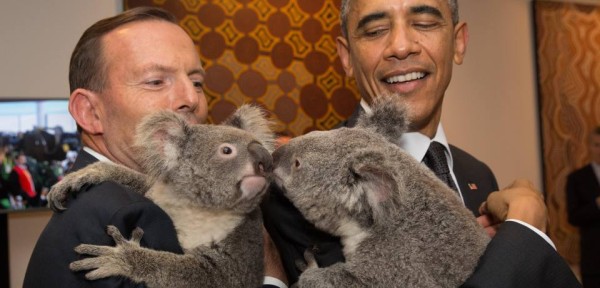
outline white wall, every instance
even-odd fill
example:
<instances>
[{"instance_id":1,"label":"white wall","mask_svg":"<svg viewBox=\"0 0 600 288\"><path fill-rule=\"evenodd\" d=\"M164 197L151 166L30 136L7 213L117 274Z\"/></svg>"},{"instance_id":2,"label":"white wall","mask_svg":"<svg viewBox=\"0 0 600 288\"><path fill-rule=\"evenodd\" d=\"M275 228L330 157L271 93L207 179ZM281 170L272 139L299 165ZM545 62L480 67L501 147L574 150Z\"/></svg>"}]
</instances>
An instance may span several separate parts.
<instances>
[{"instance_id":1,"label":"white wall","mask_svg":"<svg viewBox=\"0 0 600 288\"><path fill-rule=\"evenodd\" d=\"M513 179L520 178L530 179L540 189L542 181L540 140L538 126L534 40L532 21L531 1L522 0L459 0L461 19L469 23L470 39L464 64L455 68L453 79L446 95L443 122L450 142L470 152L490 166L495 173L501 187L509 184Z\"/></svg>"},{"instance_id":2,"label":"white wall","mask_svg":"<svg viewBox=\"0 0 600 288\"><path fill-rule=\"evenodd\" d=\"M68 65L71 53L78 39L85 29L99 19L115 14L122 9L120 0L0 0L0 98L68 98L69 94L68 83Z\"/></svg>"},{"instance_id":3,"label":"white wall","mask_svg":"<svg viewBox=\"0 0 600 288\"><path fill-rule=\"evenodd\" d=\"M85 29L98 20L115 14L122 11L122 0L0 0L0 99L47 98L69 98L68 79L68 65L71 53L77 41ZM50 216L50 212L19 213L8 215L10 272L11 287L21 287L26 267L34 245Z\"/></svg>"}]
</instances>

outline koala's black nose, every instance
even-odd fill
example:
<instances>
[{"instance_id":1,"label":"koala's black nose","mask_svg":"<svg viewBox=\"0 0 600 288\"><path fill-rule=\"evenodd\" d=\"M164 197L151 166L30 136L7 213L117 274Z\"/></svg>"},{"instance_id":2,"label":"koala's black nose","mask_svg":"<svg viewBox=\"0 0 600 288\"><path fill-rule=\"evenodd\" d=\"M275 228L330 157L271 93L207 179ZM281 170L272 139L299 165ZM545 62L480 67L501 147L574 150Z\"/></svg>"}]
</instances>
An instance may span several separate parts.
<instances>
[{"instance_id":1,"label":"koala's black nose","mask_svg":"<svg viewBox=\"0 0 600 288\"><path fill-rule=\"evenodd\" d=\"M256 142L251 142L248 146L249 153L251 154L254 160L254 166L256 171L260 173L265 172L271 172L273 168L273 160L271 155L260 143Z\"/></svg>"}]
</instances>

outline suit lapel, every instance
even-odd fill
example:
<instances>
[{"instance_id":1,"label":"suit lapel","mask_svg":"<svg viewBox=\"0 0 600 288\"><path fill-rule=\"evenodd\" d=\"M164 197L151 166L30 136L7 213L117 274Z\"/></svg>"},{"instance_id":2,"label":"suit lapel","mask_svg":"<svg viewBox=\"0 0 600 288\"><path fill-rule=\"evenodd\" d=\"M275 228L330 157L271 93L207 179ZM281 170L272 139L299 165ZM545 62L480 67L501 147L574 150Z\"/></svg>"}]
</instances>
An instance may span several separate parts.
<instances>
[{"instance_id":1,"label":"suit lapel","mask_svg":"<svg viewBox=\"0 0 600 288\"><path fill-rule=\"evenodd\" d=\"M498 190L496 182L490 183L490 179L485 177L485 171L478 171L483 167L479 166L475 166L474 159L463 151L450 144L450 148L453 159L453 171L457 180L465 206L476 216L480 215L478 210L481 203L485 201L490 192Z\"/></svg>"},{"instance_id":2,"label":"suit lapel","mask_svg":"<svg viewBox=\"0 0 600 288\"><path fill-rule=\"evenodd\" d=\"M85 167L94 162L98 161L97 159L90 154L85 151L85 150L81 149L78 154L75 161L72 166L68 173L71 172L76 171Z\"/></svg>"}]
</instances>

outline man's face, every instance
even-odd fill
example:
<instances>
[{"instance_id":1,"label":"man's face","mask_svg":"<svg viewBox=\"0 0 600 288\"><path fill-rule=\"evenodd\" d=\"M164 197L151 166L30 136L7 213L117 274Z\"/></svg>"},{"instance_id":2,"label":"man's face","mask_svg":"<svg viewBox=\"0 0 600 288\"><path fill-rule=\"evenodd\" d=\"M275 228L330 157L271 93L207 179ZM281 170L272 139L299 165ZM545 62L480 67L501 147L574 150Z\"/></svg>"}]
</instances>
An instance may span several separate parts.
<instances>
[{"instance_id":1,"label":"man's face","mask_svg":"<svg viewBox=\"0 0 600 288\"><path fill-rule=\"evenodd\" d=\"M166 109L182 113L192 123L204 122L207 116L207 104L202 87L204 82L204 71L193 43L189 36L177 25L163 21L151 20L127 24L107 34L103 39L107 76L107 87L99 96L99 117L102 124L103 140L109 153L108 157L131 167L136 162L131 150L136 126L144 116L156 111Z\"/></svg>"},{"instance_id":2,"label":"man's face","mask_svg":"<svg viewBox=\"0 0 600 288\"><path fill-rule=\"evenodd\" d=\"M592 158L592 161L598 164L600 164L600 135L598 134L593 134L591 137L590 153Z\"/></svg>"},{"instance_id":3,"label":"man's face","mask_svg":"<svg viewBox=\"0 0 600 288\"><path fill-rule=\"evenodd\" d=\"M441 116L441 109L444 93L451 79L453 63L461 64L466 47L467 37L466 24L460 23L454 26L449 6L447 0L352 0L348 16L347 37L338 37L338 52L347 75L355 78L362 97L369 102L375 97L382 95L393 94L410 106L411 130L421 132L431 137L435 132Z\"/></svg>"},{"instance_id":4,"label":"man's face","mask_svg":"<svg viewBox=\"0 0 600 288\"><path fill-rule=\"evenodd\" d=\"M26 155L20 154L16 159L16 161L15 161L17 165L25 165L27 163L27 159Z\"/></svg>"}]
</instances>

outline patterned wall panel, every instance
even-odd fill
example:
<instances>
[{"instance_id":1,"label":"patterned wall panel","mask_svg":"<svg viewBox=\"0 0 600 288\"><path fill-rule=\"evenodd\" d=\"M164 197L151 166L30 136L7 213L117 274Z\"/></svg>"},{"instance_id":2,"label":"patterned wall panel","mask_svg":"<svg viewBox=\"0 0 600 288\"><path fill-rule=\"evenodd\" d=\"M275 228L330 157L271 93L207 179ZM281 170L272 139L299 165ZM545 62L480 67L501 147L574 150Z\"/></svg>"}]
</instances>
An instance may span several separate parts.
<instances>
[{"instance_id":1,"label":"patterned wall panel","mask_svg":"<svg viewBox=\"0 0 600 288\"><path fill-rule=\"evenodd\" d=\"M550 2L535 2L535 12L539 90L541 115L545 187L550 220L549 234L557 246L559 252L572 264L579 264L579 239L577 229L567 223L565 187L567 175L572 171L590 162L588 146L589 134L595 125L600 124L600 6L596 6Z\"/></svg>"},{"instance_id":2,"label":"patterned wall panel","mask_svg":"<svg viewBox=\"0 0 600 288\"><path fill-rule=\"evenodd\" d=\"M297 136L312 130L326 130L332 128L352 114L358 102L359 97L353 82L346 77L337 56L335 39L340 34L339 15L339 0L206 0L202 1L186 0L125 0L125 9L140 6L156 6L171 11L179 19L179 23L191 36L194 40L207 73L206 90L211 122L216 123L220 122L242 103L258 103L267 109L278 123L277 130L283 134Z\"/></svg>"}]
</instances>

